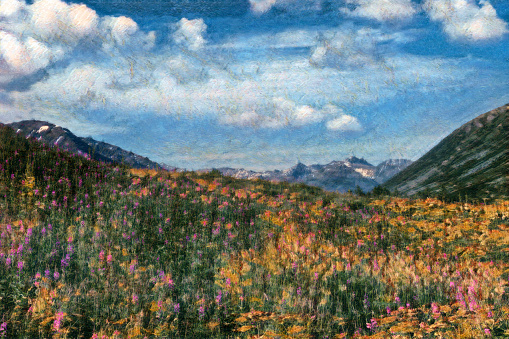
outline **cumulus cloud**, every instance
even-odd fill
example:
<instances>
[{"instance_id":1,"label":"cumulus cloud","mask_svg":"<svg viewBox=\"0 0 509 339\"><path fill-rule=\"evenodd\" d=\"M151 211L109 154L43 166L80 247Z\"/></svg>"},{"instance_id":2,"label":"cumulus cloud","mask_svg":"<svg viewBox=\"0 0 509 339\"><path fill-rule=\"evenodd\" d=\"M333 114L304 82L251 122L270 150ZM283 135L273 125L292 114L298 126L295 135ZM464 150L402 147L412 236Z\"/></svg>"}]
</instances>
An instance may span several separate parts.
<instances>
[{"instance_id":1,"label":"cumulus cloud","mask_svg":"<svg viewBox=\"0 0 509 339\"><path fill-rule=\"evenodd\" d=\"M82 4L68 4L60 0L37 0L30 6L23 1L13 0L2 0L0 7L0 84L4 84L26 76L49 67L58 61L66 59L72 60L72 52L78 48L89 48L91 53L97 53L101 50L111 51L115 49L128 47L131 49L152 48L155 41L155 36L153 32L145 33L140 31L137 25L132 19L125 17L106 17L100 18L95 11Z\"/></svg>"},{"instance_id":2,"label":"cumulus cloud","mask_svg":"<svg viewBox=\"0 0 509 339\"><path fill-rule=\"evenodd\" d=\"M343 110L335 105L331 104L326 104L320 111L327 121L325 125L328 130L342 132L358 132L363 130L362 126L358 119L352 116L345 114Z\"/></svg>"},{"instance_id":3,"label":"cumulus cloud","mask_svg":"<svg viewBox=\"0 0 509 339\"><path fill-rule=\"evenodd\" d=\"M474 0L426 0L423 5L429 16L433 20L441 23L446 34L453 39L462 39L475 41L498 38L509 32L507 23L499 17L490 2L486 0L480 0L478 5Z\"/></svg>"},{"instance_id":4,"label":"cumulus cloud","mask_svg":"<svg viewBox=\"0 0 509 339\"><path fill-rule=\"evenodd\" d=\"M204 46L206 42L203 36L206 32L207 26L201 18L199 19L189 20L183 17L176 25L177 29L173 34L173 38L176 43L180 44L185 46L191 50L198 50Z\"/></svg>"},{"instance_id":5,"label":"cumulus cloud","mask_svg":"<svg viewBox=\"0 0 509 339\"><path fill-rule=\"evenodd\" d=\"M227 114L225 114L219 119L223 123L233 125L246 127L247 126L278 129L287 126L291 126L298 127L313 123L320 122L323 118L323 113L315 109L308 105L299 105L287 98L280 97L276 97L266 102L255 102L247 107L240 107L235 110L229 109Z\"/></svg>"},{"instance_id":6,"label":"cumulus cloud","mask_svg":"<svg viewBox=\"0 0 509 339\"><path fill-rule=\"evenodd\" d=\"M343 12L351 16L362 17L382 21L390 21L408 19L414 16L418 12L411 0L346 0L346 3L354 6L354 9L346 8L342 8Z\"/></svg>"},{"instance_id":7,"label":"cumulus cloud","mask_svg":"<svg viewBox=\"0 0 509 339\"><path fill-rule=\"evenodd\" d=\"M119 17L109 17L105 19L104 23L104 27L110 32L113 39L117 44L121 45L125 45L128 40L138 31L138 26L136 22L130 18L123 16Z\"/></svg>"},{"instance_id":8,"label":"cumulus cloud","mask_svg":"<svg viewBox=\"0 0 509 339\"><path fill-rule=\"evenodd\" d=\"M365 28L354 30L348 29L329 36L321 35L317 40L316 46L312 51L310 58L310 63L315 66L336 68L341 70L374 65L380 58L377 51L379 43L394 39L394 37L383 33L377 30Z\"/></svg>"},{"instance_id":9,"label":"cumulus cloud","mask_svg":"<svg viewBox=\"0 0 509 339\"><path fill-rule=\"evenodd\" d=\"M96 12L84 5L73 4L71 5L59 0L38 0L28 7L31 17L31 27L33 34L43 41L50 40L56 40L61 43L74 45L83 38L97 33L97 27L99 18Z\"/></svg>"},{"instance_id":10,"label":"cumulus cloud","mask_svg":"<svg viewBox=\"0 0 509 339\"><path fill-rule=\"evenodd\" d=\"M207 27L203 19L188 20L184 18L176 22L169 45L148 51L155 44L155 33L143 31L133 19L126 17L101 17L83 5L70 5L58 0L39 0L33 6L19 2L9 9L1 8L10 19L0 20L0 85L23 76L36 79L22 91L8 90L12 100L32 111L40 111L40 107L85 117L95 114L127 118L134 115L170 115L182 117L211 119L229 125L270 129L295 128L316 124L338 131L354 131L363 129L358 120L345 114L336 106L325 103L360 105L373 102L378 97L386 98L396 95L398 89L388 84L400 81L411 85L416 83L414 66L424 61L404 57L409 64L402 68L395 63L390 71L368 66L380 62L379 45L402 38L396 34L387 34L380 30L348 26L331 29L316 41L321 29L299 30L291 29L275 34L267 33L256 42L254 38L239 48L270 49L276 46L283 48L299 46L315 47L309 58L302 53L283 58L257 59L236 58L232 47L209 46L205 39ZM35 15L35 11L50 11L47 18ZM30 77L29 75L42 70L45 77ZM421 84L428 78L419 70ZM436 72L441 82L445 77L441 70ZM190 53L190 51L206 50L212 53ZM42 8L40 3L48 3L48 8ZM65 31L73 24L72 33ZM425 64L426 69L437 69ZM182 48L173 48L176 43ZM56 63L59 59L67 62Z\"/></svg>"},{"instance_id":11,"label":"cumulus cloud","mask_svg":"<svg viewBox=\"0 0 509 339\"><path fill-rule=\"evenodd\" d=\"M326 126L329 130L343 132L357 132L362 131L362 127L358 119L352 116L345 114L335 119L328 121L326 124Z\"/></svg>"},{"instance_id":12,"label":"cumulus cloud","mask_svg":"<svg viewBox=\"0 0 509 339\"><path fill-rule=\"evenodd\" d=\"M277 0L250 0L251 8L252 11L257 14L262 14L268 12L275 4Z\"/></svg>"},{"instance_id":13,"label":"cumulus cloud","mask_svg":"<svg viewBox=\"0 0 509 339\"><path fill-rule=\"evenodd\" d=\"M18 14L24 7L24 3L21 2L16 0L3 0L1 1L0 10L0 17L5 18L10 18Z\"/></svg>"},{"instance_id":14,"label":"cumulus cloud","mask_svg":"<svg viewBox=\"0 0 509 339\"><path fill-rule=\"evenodd\" d=\"M190 53L169 47L146 53L141 50L132 53L123 50L102 58L94 56L90 59L74 60L64 67L49 69L47 75L31 86L29 90L16 94L15 100L36 111L42 102L49 107L78 116L93 118L93 112L101 112L101 116L122 117L126 119L139 114L166 115L199 119L204 117L229 125L270 129L295 128L315 124L324 124L330 129L340 131L359 128L354 121L344 121L344 113L335 106L325 104L330 102L336 105L364 105L371 103L379 97L386 99L396 95L399 88L387 84L399 82L409 86L429 81L435 89L437 82L445 82L447 72L428 60L417 57L413 58L403 57L404 64L400 61L389 62L390 72L381 68L357 67L366 64L354 54L365 54L368 61L377 60L375 44L397 38L377 30L363 29L343 30L329 40L346 56L342 59L321 60L323 66L333 66L339 63L336 68L320 67L312 64L302 55L262 62L258 60L234 60L226 67L222 64L215 63L216 55ZM102 18L99 31L103 33L105 25L118 36L109 40L132 44L133 34L143 36L143 32L128 20L107 20ZM32 47L42 55L46 53L43 47ZM424 70L429 70L429 76Z\"/></svg>"},{"instance_id":15,"label":"cumulus cloud","mask_svg":"<svg viewBox=\"0 0 509 339\"><path fill-rule=\"evenodd\" d=\"M312 107L309 105L300 105L287 98L279 97L275 97L266 105L251 106L251 108L244 111L231 111L220 118L220 122L226 124L244 127L249 127L279 129L285 127L300 127L317 123L325 123L326 129L342 132L355 132L362 131L362 127L357 118L345 114L342 109L332 104L328 104L321 108Z\"/></svg>"},{"instance_id":16,"label":"cumulus cloud","mask_svg":"<svg viewBox=\"0 0 509 339\"><path fill-rule=\"evenodd\" d=\"M277 97L272 100L271 110L270 111L273 119L280 124L292 124L298 126L300 126L319 121L323 118L322 114L314 109L308 105L298 105L294 102L288 99L280 97Z\"/></svg>"},{"instance_id":17,"label":"cumulus cloud","mask_svg":"<svg viewBox=\"0 0 509 339\"><path fill-rule=\"evenodd\" d=\"M56 54L49 49L45 44L31 37L22 40L17 36L8 32L0 31L0 84L11 81L19 76L24 76L32 73L47 66Z\"/></svg>"},{"instance_id":18,"label":"cumulus cloud","mask_svg":"<svg viewBox=\"0 0 509 339\"><path fill-rule=\"evenodd\" d=\"M310 57L310 63L315 66L322 67L328 67L340 69L348 69L363 66L363 67L371 65L375 63L374 44L368 44L360 46L344 46L352 41L343 41L322 39L314 49Z\"/></svg>"},{"instance_id":19,"label":"cumulus cloud","mask_svg":"<svg viewBox=\"0 0 509 339\"><path fill-rule=\"evenodd\" d=\"M146 33L140 30L137 23L130 18L124 16L116 17L107 16L103 18L100 26L101 30L102 49L110 52L115 50L122 49L129 51L147 51L151 49L155 46L155 41L156 37L153 31Z\"/></svg>"}]
</instances>

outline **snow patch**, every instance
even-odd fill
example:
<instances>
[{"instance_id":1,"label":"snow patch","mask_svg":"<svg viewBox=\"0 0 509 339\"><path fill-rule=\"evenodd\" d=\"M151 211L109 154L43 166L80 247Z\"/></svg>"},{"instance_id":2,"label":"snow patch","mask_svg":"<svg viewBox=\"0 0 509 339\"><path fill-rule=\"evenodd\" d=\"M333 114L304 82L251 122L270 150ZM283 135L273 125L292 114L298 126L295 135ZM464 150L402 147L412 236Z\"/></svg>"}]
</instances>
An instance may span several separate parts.
<instances>
[{"instance_id":1,"label":"snow patch","mask_svg":"<svg viewBox=\"0 0 509 339\"><path fill-rule=\"evenodd\" d=\"M48 130L49 130L49 126L42 126L37 132L38 134L39 132L39 134Z\"/></svg>"},{"instance_id":2,"label":"snow patch","mask_svg":"<svg viewBox=\"0 0 509 339\"><path fill-rule=\"evenodd\" d=\"M362 175L363 177L372 178L374 177L374 171L373 169L355 168L354 167L354 171Z\"/></svg>"}]
</instances>

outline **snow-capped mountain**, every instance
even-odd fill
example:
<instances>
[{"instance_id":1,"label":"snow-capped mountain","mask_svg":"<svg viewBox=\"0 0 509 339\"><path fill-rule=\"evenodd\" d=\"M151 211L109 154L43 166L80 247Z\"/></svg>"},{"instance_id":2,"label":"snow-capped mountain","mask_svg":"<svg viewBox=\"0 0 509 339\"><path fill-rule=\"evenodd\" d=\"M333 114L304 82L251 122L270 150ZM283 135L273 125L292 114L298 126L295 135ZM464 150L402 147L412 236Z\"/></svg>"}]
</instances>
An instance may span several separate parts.
<instances>
[{"instance_id":1,"label":"snow-capped mountain","mask_svg":"<svg viewBox=\"0 0 509 339\"><path fill-rule=\"evenodd\" d=\"M57 147L73 153L87 155L98 161L123 163L134 168L166 168L152 161L146 157L125 150L117 146L103 142L97 141L91 138L84 138L76 136L69 130L45 121L31 120L26 120L7 124L6 125L28 138L32 137L50 146Z\"/></svg>"},{"instance_id":2,"label":"snow-capped mountain","mask_svg":"<svg viewBox=\"0 0 509 339\"><path fill-rule=\"evenodd\" d=\"M364 159L352 156L342 161L333 161L325 165L315 164L308 166L300 162L290 168L283 170L279 170L258 172L244 169L224 168L217 169L224 175L240 179L262 179L276 181L283 181L295 183L301 182L310 185L319 187L331 191L345 192L349 190L353 190L358 186L364 191L369 191L378 185L384 182L410 164L411 160L401 159L391 159L383 162L377 166L372 165Z\"/></svg>"}]
</instances>

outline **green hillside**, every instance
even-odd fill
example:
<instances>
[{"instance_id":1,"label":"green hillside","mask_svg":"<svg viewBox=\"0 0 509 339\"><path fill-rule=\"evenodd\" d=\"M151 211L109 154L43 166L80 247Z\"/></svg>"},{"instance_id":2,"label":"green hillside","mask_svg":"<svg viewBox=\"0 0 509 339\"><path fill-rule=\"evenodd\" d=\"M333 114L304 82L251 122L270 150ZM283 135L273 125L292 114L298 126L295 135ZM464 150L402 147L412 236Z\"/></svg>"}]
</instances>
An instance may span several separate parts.
<instances>
[{"instance_id":1,"label":"green hillside","mask_svg":"<svg viewBox=\"0 0 509 339\"><path fill-rule=\"evenodd\" d=\"M509 104L484 114L463 125L448 136L432 149L418 160L384 184L389 190L413 196L436 196L448 199L476 199L507 198L509 187L508 183L509 167Z\"/></svg>"}]
</instances>

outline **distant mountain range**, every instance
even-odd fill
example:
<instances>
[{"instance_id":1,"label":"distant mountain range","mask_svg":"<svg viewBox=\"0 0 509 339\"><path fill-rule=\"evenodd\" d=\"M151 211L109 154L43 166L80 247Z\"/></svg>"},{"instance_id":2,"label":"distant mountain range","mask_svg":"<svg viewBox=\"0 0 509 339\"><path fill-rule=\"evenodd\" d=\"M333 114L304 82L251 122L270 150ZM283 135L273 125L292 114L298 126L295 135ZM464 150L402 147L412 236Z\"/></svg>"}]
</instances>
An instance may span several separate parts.
<instances>
[{"instance_id":1,"label":"distant mountain range","mask_svg":"<svg viewBox=\"0 0 509 339\"><path fill-rule=\"evenodd\" d=\"M458 199L459 196L474 198L509 198L509 104L503 106L481 115L458 128L423 156L404 170L387 181L384 186L392 191L396 190L410 196L420 194Z\"/></svg>"},{"instance_id":2,"label":"distant mountain range","mask_svg":"<svg viewBox=\"0 0 509 339\"><path fill-rule=\"evenodd\" d=\"M257 172L243 169L225 168L218 169L222 174L240 179L262 179L274 181L284 181L292 183L303 183L314 186L320 187L326 190L344 192L348 190L353 190L358 186L364 191L369 191L408 166L412 161L403 159L393 159L385 161L375 167L362 158L351 157L341 161L334 161L325 165L314 164L309 166L299 163L293 167L286 170L280 170ZM154 162L147 158L108 143L98 141L89 137L83 138L75 135L67 129L48 122L35 120L27 120L8 124L6 125L28 138L32 137L48 145L61 148L73 153L86 154L98 161L123 163L134 168L158 168L181 171L181 169Z\"/></svg>"},{"instance_id":3,"label":"distant mountain range","mask_svg":"<svg viewBox=\"0 0 509 339\"><path fill-rule=\"evenodd\" d=\"M108 143L97 141L91 138L84 138L76 136L69 130L45 121L31 120L22 121L11 123L6 125L28 138L32 137L50 146L55 146L73 153L83 154L87 154L96 160L107 162L113 162L122 163L134 168L164 168L161 165L147 158Z\"/></svg>"},{"instance_id":4,"label":"distant mountain range","mask_svg":"<svg viewBox=\"0 0 509 339\"><path fill-rule=\"evenodd\" d=\"M300 162L286 170L263 171L259 172L225 167L217 169L224 175L240 179L261 179L294 183L303 183L332 191L344 192L359 187L366 192L381 184L387 189L411 196L417 195L434 196L456 199L461 196L476 198L509 198L509 103L482 115L468 122L449 135L416 162L404 159L389 159L375 166L363 159L352 156L342 161L333 161L324 165L316 164L308 166ZM26 137L32 137L46 144L64 149L74 153L88 154L96 160L108 162L120 162L135 168L159 168L182 171L177 168L159 164L145 157L124 150L117 146L87 138L78 137L67 129L44 121L31 120L6 124Z\"/></svg>"},{"instance_id":5,"label":"distant mountain range","mask_svg":"<svg viewBox=\"0 0 509 339\"><path fill-rule=\"evenodd\" d=\"M352 156L342 161L334 161L324 165L316 164L308 166L300 162L288 169L284 170L265 171L259 172L242 169L226 168L217 168L224 175L240 179L262 179L274 181L284 181L292 183L304 183L313 186L317 186L329 191L345 192L349 190L353 190L358 186L366 192L381 184L394 175L405 168L413 162L405 159L392 159L384 161L377 166L368 163L365 159Z\"/></svg>"}]
</instances>

